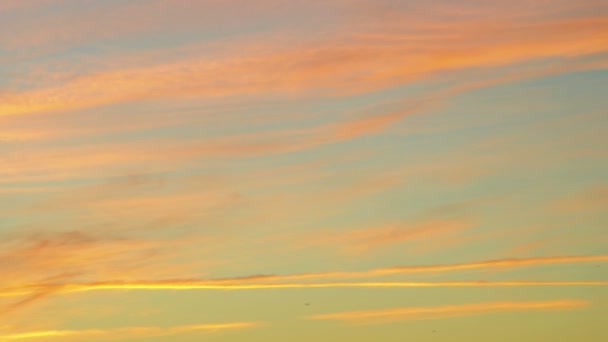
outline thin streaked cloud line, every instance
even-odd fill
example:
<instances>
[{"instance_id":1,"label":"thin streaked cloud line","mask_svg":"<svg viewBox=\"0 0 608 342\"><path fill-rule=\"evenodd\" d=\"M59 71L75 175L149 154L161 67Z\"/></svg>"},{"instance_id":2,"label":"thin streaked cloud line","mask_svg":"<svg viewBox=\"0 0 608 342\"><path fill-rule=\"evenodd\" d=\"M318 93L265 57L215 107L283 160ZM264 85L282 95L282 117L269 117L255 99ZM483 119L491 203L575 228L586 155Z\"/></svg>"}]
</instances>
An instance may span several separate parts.
<instances>
[{"instance_id":1,"label":"thin streaked cloud line","mask_svg":"<svg viewBox=\"0 0 608 342\"><path fill-rule=\"evenodd\" d=\"M230 322L228 323L186 325L163 328L154 326L140 326L111 329L64 330L46 330L22 332L0 335L0 340L19 340L26 339L49 338L76 337L95 336L118 335L122 337L126 336L133 337L158 336L162 336L196 332L210 332L222 330L229 330L255 327L263 324L260 322Z\"/></svg>"},{"instance_id":2,"label":"thin streaked cloud line","mask_svg":"<svg viewBox=\"0 0 608 342\"><path fill-rule=\"evenodd\" d=\"M566 299L558 300L536 301L502 301L473 303L453 305L407 307L360 311L354 311L333 313L312 315L307 317L307 319L318 320L335 320L361 324L384 323L398 321L429 319L437 319L450 317L483 314L499 312L514 311L555 310L565 310L581 308L589 306L590 302L584 300Z\"/></svg>"},{"instance_id":3,"label":"thin streaked cloud line","mask_svg":"<svg viewBox=\"0 0 608 342\"><path fill-rule=\"evenodd\" d=\"M266 289L313 288L401 288L424 287L510 287L533 286L608 286L608 281L545 281L525 280L503 281L486 281L482 280L468 281L407 282L339 282L317 283L284 283L270 284L266 283L248 284L218 284L203 280L172 280L174 281L126 282L73 283L69 284L56 284L50 285L57 294L106 290L243 290ZM11 297L43 292L49 285L27 285L27 286L7 288L0 290L0 297Z\"/></svg>"},{"instance_id":4,"label":"thin streaked cloud line","mask_svg":"<svg viewBox=\"0 0 608 342\"><path fill-rule=\"evenodd\" d=\"M521 258L512 258L488 260L475 262L448 264L397 266L373 269L362 271L335 271L298 273L282 275L278 274L265 274L240 277L210 279L210 281L222 282L245 281L279 281L301 279L344 278L359 278L412 273L422 273L443 272L478 269L493 269L509 267L521 267L553 264L582 263L598 261L608 261L608 255L590 255L582 256L556 256Z\"/></svg>"}]
</instances>

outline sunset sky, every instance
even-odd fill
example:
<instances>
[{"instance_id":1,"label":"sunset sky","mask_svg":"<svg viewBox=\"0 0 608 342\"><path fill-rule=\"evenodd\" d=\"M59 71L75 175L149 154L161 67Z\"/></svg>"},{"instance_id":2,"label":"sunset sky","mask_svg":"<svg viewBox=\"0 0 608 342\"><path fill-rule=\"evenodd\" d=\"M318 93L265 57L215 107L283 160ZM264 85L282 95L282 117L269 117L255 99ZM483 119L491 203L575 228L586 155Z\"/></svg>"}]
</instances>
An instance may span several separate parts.
<instances>
[{"instance_id":1,"label":"sunset sky","mask_svg":"<svg viewBox=\"0 0 608 342\"><path fill-rule=\"evenodd\" d=\"M0 0L0 341L201 341L230 342L309 341L608 342L608 0Z\"/></svg>"}]
</instances>

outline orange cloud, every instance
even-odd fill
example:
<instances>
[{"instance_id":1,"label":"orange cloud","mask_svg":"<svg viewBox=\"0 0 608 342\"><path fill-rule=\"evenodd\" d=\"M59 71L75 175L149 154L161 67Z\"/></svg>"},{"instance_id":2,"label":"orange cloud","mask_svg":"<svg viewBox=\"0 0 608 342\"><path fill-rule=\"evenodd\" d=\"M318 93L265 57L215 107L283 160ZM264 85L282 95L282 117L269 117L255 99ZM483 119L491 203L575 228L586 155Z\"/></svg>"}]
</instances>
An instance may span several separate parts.
<instances>
[{"instance_id":1,"label":"orange cloud","mask_svg":"<svg viewBox=\"0 0 608 342\"><path fill-rule=\"evenodd\" d=\"M608 281L448 281L426 282L347 282L313 283L223 283L206 280L195 280L189 279L185 280L153 281L147 282L110 282L88 283L53 284L54 288L58 289L58 293L84 292L106 290L243 290L266 289L313 288L402 288L425 287L512 287L535 286L608 286ZM12 297L25 295L46 289L46 285L26 285L0 289L0 297Z\"/></svg>"},{"instance_id":2,"label":"orange cloud","mask_svg":"<svg viewBox=\"0 0 608 342\"><path fill-rule=\"evenodd\" d=\"M557 240L558 239L554 237L548 238L538 239L531 241L519 244L508 249L507 254L511 255L515 255L528 254L532 251L536 251L541 250L548 245Z\"/></svg>"},{"instance_id":3,"label":"orange cloud","mask_svg":"<svg viewBox=\"0 0 608 342\"><path fill-rule=\"evenodd\" d=\"M375 227L359 230L352 230L348 232L333 234L324 234L319 242L324 244L327 243L342 245L347 250L351 252L362 252L400 242L406 242L419 240L425 238L435 237L438 235L448 235L460 232L472 226L472 223L462 220L433 220L411 223L391 224L379 227Z\"/></svg>"},{"instance_id":4,"label":"orange cloud","mask_svg":"<svg viewBox=\"0 0 608 342\"><path fill-rule=\"evenodd\" d=\"M540 301L500 302L489 302L469 304L437 306L427 307L406 307L400 308L365 311L357 311L315 315L307 317L316 320L337 320L355 323L383 323L397 321L428 319L436 319L448 317L472 315L509 311L557 310L574 309L585 307L591 303L582 300L562 299L563 300Z\"/></svg>"},{"instance_id":5,"label":"orange cloud","mask_svg":"<svg viewBox=\"0 0 608 342\"><path fill-rule=\"evenodd\" d=\"M85 281L107 278L125 278L129 279L154 276L167 276L158 265L171 264L170 270L171 276L180 273L190 275L189 271L196 266L191 262L187 262L173 266L174 248L202 241L200 237L192 237L157 240L125 237L105 231L98 230L96 234L73 231L57 233L34 234L16 237L5 236L1 245L0 262L0 271L3 275L0 283L3 287L26 283L47 284L38 293L43 300L45 291L51 294L56 291L52 283L78 279Z\"/></svg>"},{"instance_id":6,"label":"orange cloud","mask_svg":"<svg viewBox=\"0 0 608 342\"><path fill-rule=\"evenodd\" d=\"M3 131L0 131L0 142L16 142L27 141L31 140L38 139L50 136L51 130L38 128L39 129L24 129L18 128L10 130L8 128L4 128Z\"/></svg>"},{"instance_id":7,"label":"orange cloud","mask_svg":"<svg viewBox=\"0 0 608 342\"><path fill-rule=\"evenodd\" d=\"M36 303L45 299L49 296L55 293L55 289L53 286L49 286L44 288L37 292L27 295L26 298L18 300L19 301L4 306L0 306L0 317L9 315L15 312L28 306L34 305Z\"/></svg>"},{"instance_id":8,"label":"orange cloud","mask_svg":"<svg viewBox=\"0 0 608 342\"><path fill-rule=\"evenodd\" d=\"M608 185L604 184L599 184L569 196L566 196L558 200L551 204L551 207L562 211L569 212L591 210L603 210L608 207Z\"/></svg>"},{"instance_id":9,"label":"orange cloud","mask_svg":"<svg viewBox=\"0 0 608 342\"><path fill-rule=\"evenodd\" d=\"M435 105L429 100L422 103L404 104L402 109L387 113L374 114L354 119L328 123L317 126L293 129L283 129L267 132L259 132L237 135L231 135L185 142L172 142L165 141L126 143L107 143L102 146L96 145L72 146L64 148L22 150L17 153L7 155L4 163L0 162L2 181L7 182L58 179L83 176L94 177L121 175L145 162L147 172L157 172L170 171L187 166L193 161L203 157L216 158L227 158L286 153L311 148L317 146L341 142L367 135L379 133L389 125L409 115L421 113ZM167 163L168 158L172 159L172 163Z\"/></svg>"},{"instance_id":10,"label":"orange cloud","mask_svg":"<svg viewBox=\"0 0 608 342\"><path fill-rule=\"evenodd\" d=\"M399 266L384 268L378 268L365 271L339 271L317 272L304 273L281 275L255 275L242 277L215 279L213 281L231 282L236 281L284 281L298 279L346 278L360 278L413 273L423 273L446 272L463 270L482 269L495 269L544 265L548 264L577 263L599 261L608 261L608 255L594 255L590 256L563 256L520 258L500 259L477 262L454 264L424 265L418 266Z\"/></svg>"},{"instance_id":11,"label":"orange cloud","mask_svg":"<svg viewBox=\"0 0 608 342\"><path fill-rule=\"evenodd\" d=\"M124 337L143 337L172 335L188 333L213 332L223 330L231 330L249 328L260 326L261 322L231 322L227 323L207 324L187 325L170 327L166 328L158 327L130 327L114 329L65 330L50 330L15 333L0 335L0 339L13 340L43 338L64 338L94 336L104 336L108 338L117 336Z\"/></svg>"},{"instance_id":12,"label":"orange cloud","mask_svg":"<svg viewBox=\"0 0 608 342\"><path fill-rule=\"evenodd\" d=\"M10 296L32 294L44 292L50 289L54 292L63 292L84 291L108 289L248 289L310 287L380 287L453 286L515 286L538 285L604 285L606 282L586 281L559 282L543 281L516 281L494 282L477 281L469 282L359 282L351 283L341 282L319 283L268 283L272 282L287 282L295 280L312 279L336 279L361 278L423 272L443 272L476 269L494 269L551 264L602 261L608 260L608 255L598 255L596 256L567 256L493 260L469 263L419 266L403 266L373 269L366 271L339 271L319 272L279 275L255 275L229 278L195 279L142 282L112 282L90 283L61 283L62 278L41 282L30 282L25 285L18 285L17 281L25 278L16 278L12 286L4 283L4 290L0 292L0 296Z\"/></svg>"},{"instance_id":13,"label":"orange cloud","mask_svg":"<svg viewBox=\"0 0 608 342\"><path fill-rule=\"evenodd\" d=\"M573 263L599 261L604 261L608 260L608 255L593 255L589 256L557 256L543 257L521 258L515 258L491 260L479 262L424 266L400 266L376 270L377 273L392 274L406 272L428 272L449 271L473 269L488 268L515 267L543 265L546 264Z\"/></svg>"},{"instance_id":14,"label":"orange cloud","mask_svg":"<svg viewBox=\"0 0 608 342\"><path fill-rule=\"evenodd\" d=\"M608 44L608 20L604 18L581 18L575 19L547 20L533 23L472 23L441 27L452 38L446 39L397 40L403 32L385 32L390 38L390 42L380 39L361 39L337 32L336 37L308 46L276 46L255 54L222 56L221 59L195 58L165 64L93 73L69 80L60 85L9 94L0 97L0 116L46 111L69 110L120 102L156 98L171 98L188 96L207 97L248 94L297 92L301 94L314 93L353 93L376 89L418 79L427 75L448 70L498 66L551 57L574 57L606 51Z\"/></svg>"},{"instance_id":15,"label":"orange cloud","mask_svg":"<svg viewBox=\"0 0 608 342\"><path fill-rule=\"evenodd\" d=\"M102 146L96 145L73 146L66 148L23 150L13 154L8 153L0 164L0 182L64 179L72 177L96 177L120 175L139 167L145 162L147 172L164 172L186 166L197 158L208 157L229 158L243 156L253 156L291 152L379 133L406 116L424 112L435 107L447 98L467 91L524 78L554 74L560 72L584 70L590 68L604 68L608 66L608 62L603 59L563 65L528 68L523 68L520 72L483 80L472 81L429 94L423 100L401 103L402 110L378 111L372 115L313 127L262 132L178 143L165 142L107 143ZM7 138L26 137L20 130L12 133L8 131L4 133ZM469 176L480 173L479 168L462 166ZM167 157L171 158L172 163L167 163ZM455 174L452 169L450 175Z\"/></svg>"}]
</instances>

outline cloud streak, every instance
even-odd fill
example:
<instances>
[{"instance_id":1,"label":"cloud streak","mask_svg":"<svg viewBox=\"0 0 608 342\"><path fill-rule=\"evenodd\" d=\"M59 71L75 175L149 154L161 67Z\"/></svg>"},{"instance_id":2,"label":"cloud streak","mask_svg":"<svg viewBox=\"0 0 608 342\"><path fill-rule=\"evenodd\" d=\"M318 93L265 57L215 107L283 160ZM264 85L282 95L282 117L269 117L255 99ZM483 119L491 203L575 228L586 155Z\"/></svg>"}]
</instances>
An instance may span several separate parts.
<instances>
[{"instance_id":1,"label":"cloud streak","mask_svg":"<svg viewBox=\"0 0 608 342\"><path fill-rule=\"evenodd\" d=\"M336 313L313 315L308 317L308 319L319 320L337 320L352 323L366 324L375 323L384 323L396 321L418 320L425 319L437 319L449 317L485 314L498 312L519 311L533 311L540 310L545 311L564 310L582 308L587 306L591 303L583 300L565 299L560 300L542 301L510 301L488 302L468 304L424 307L407 307L391 309L374 310L366 311L356 311Z\"/></svg>"},{"instance_id":2,"label":"cloud streak","mask_svg":"<svg viewBox=\"0 0 608 342\"><path fill-rule=\"evenodd\" d=\"M4 235L1 245L3 251L0 255L0 271L4 276L0 282L2 287L26 283L36 283L48 285L45 291L51 294L55 291L52 283L71 281L92 281L105 278L118 278L167 277L158 273L167 268L171 268L171 274L175 277L177 270L184 271L184 268L195 267L191 264L173 265L174 254L169 251L178 246L190 246L195 241L202 242L202 237L195 237L168 239L145 239L133 237L127 237L104 228L89 234L86 230L48 233L34 233L24 236ZM170 267L158 267L163 264L172 266Z\"/></svg>"},{"instance_id":3,"label":"cloud streak","mask_svg":"<svg viewBox=\"0 0 608 342\"><path fill-rule=\"evenodd\" d=\"M465 286L546 286L589 285L607 285L602 281L506 281L492 282L482 281L448 282L385 282L381 281L365 282L351 282L301 283L292 281L310 279L341 279L364 278L413 273L436 273L480 269L499 270L503 268L524 267L554 264L581 263L603 261L608 261L608 255L593 255L591 256L559 256L515 259L499 259L468 263L413 266L401 266L373 269L365 271L338 271L301 273L281 275L255 275L227 278L191 279L132 282L125 281L80 283L64 283L47 281L43 284L31 283L23 285L5 286L0 292L0 296L10 296L33 295L50 291L58 293L80 292L98 290L188 290L195 289L222 290L298 288L351 287L414 287Z\"/></svg>"},{"instance_id":4,"label":"cloud streak","mask_svg":"<svg viewBox=\"0 0 608 342\"><path fill-rule=\"evenodd\" d=\"M298 239L297 243L304 246L317 245L323 245L342 246L346 251L354 253L365 252L389 246L393 244L409 242L437 236L448 236L465 230L474 225L467 220L440 220L436 219L417 222L403 222L362 229L350 230L346 232L322 232L324 233L315 232L310 238Z\"/></svg>"},{"instance_id":5,"label":"cloud streak","mask_svg":"<svg viewBox=\"0 0 608 342\"><path fill-rule=\"evenodd\" d=\"M245 290L270 289L317 288L403 288L426 287L511 287L534 286L608 286L608 281L529 281L525 280L519 281L467 281L407 282L339 282L317 283L262 283L236 284L216 283L204 280L190 280L151 281L147 282L112 282L60 284L53 284L58 293L73 293L106 290ZM7 288L0 290L0 297L9 297L26 295L36 291L42 291L46 285L27 285L19 287Z\"/></svg>"},{"instance_id":6,"label":"cloud streak","mask_svg":"<svg viewBox=\"0 0 608 342\"><path fill-rule=\"evenodd\" d=\"M256 327L263 324L259 322L231 322L227 323L205 324L175 326L165 328L152 326L140 327L130 327L114 329L65 330L49 330L24 332L0 335L0 339L13 340L20 340L44 338L64 338L75 337L98 336L109 338L118 336L122 337L144 337L173 335L187 333L196 333L213 332L225 330L235 330Z\"/></svg>"},{"instance_id":7,"label":"cloud streak","mask_svg":"<svg viewBox=\"0 0 608 342\"><path fill-rule=\"evenodd\" d=\"M526 267L553 264L584 263L598 261L608 261L608 255L592 255L588 256L559 256L520 258L498 259L466 263L411 266L398 266L372 269L364 271L340 271L318 272L302 273L282 275L254 275L243 277L216 279L214 281L232 282L233 281L258 281L262 280L273 281L283 281L299 279L343 278L361 278L413 273L436 273L467 270L484 269L498 270L502 268Z\"/></svg>"},{"instance_id":8,"label":"cloud streak","mask_svg":"<svg viewBox=\"0 0 608 342\"><path fill-rule=\"evenodd\" d=\"M263 156L294 152L334 143L342 142L373 134L378 134L407 116L424 113L441 106L446 99L469 91L528 78L541 77L567 72L608 68L608 61L600 58L599 60L552 64L548 66L531 68L519 68L517 73L509 73L502 76L464 82L417 98L401 101L400 109L376 113L358 118L329 123L307 128L281 129L269 132L252 133L245 135L233 135L176 143L171 141L114 143L87 145L89 144L47 149L39 145L35 150L21 149L18 154L8 151L4 161L0 161L2 182L55 180L86 177L87 178L122 175L143 163L150 172L166 172L188 167L201 158L225 158ZM19 132L6 131L7 138L21 136ZM167 163L168 157L173 163Z\"/></svg>"},{"instance_id":9,"label":"cloud streak","mask_svg":"<svg viewBox=\"0 0 608 342\"><path fill-rule=\"evenodd\" d=\"M255 94L290 93L317 93L324 90L334 94L363 92L420 79L441 71L500 66L550 57L574 57L606 51L608 40L608 19L591 17L576 19L548 20L531 24L503 23L502 27L486 23L450 26L441 28L445 33L450 32L451 39L411 39L410 35L397 32L382 33L390 39L361 39L340 33L328 40L301 46L274 46L261 51L255 48L249 55L232 54L218 59L195 57L185 60L156 65L89 73L50 87L8 93L0 98L0 116L84 108L114 103L155 98L208 97ZM524 38L520 31L531 32Z\"/></svg>"},{"instance_id":10,"label":"cloud streak","mask_svg":"<svg viewBox=\"0 0 608 342\"><path fill-rule=\"evenodd\" d=\"M559 199L550 205L550 209L554 209L569 212L573 212L591 210L604 210L608 205L608 185L604 184L599 184L576 193Z\"/></svg>"}]
</instances>

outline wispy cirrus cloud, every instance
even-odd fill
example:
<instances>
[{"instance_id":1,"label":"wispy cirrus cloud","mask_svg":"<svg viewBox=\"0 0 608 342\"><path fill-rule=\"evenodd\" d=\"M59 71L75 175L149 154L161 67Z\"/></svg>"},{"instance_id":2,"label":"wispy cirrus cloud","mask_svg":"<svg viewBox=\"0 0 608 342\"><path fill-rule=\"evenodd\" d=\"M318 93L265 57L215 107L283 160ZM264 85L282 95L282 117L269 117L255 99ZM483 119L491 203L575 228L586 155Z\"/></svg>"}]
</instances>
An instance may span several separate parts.
<instances>
[{"instance_id":1,"label":"wispy cirrus cloud","mask_svg":"<svg viewBox=\"0 0 608 342\"><path fill-rule=\"evenodd\" d=\"M102 337L107 339L122 338L128 337L133 338L174 335L190 333L207 333L228 330L236 330L257 327L263 324L260 322L230 322L226 323L202 324L175 326L166 328L155 326L139 326L111 329L66 330L47 330L23 332L5 333L0 332L0 339L7 340L46 339L52 338L55 339L76 338L93 337Z\"/></svg>"},{"instance_id":2,"label":"wispy cirrus cloud","mask_svg":"<svg viewBox=\"0 0 608 342\"><path fill-rule=\"evenodd\" d=\"M119 175L130 172L145 163L148 171L165 172L187 167L201 158L231 158L274 155L295 152L381 133L407 116L425 113L442 106L447 98L469 91L525 78L552 75L561 71L568 72L607 67L608 61L594 59L565 65L553 65L528 69L520 69L517 74L511 74L475 81L469 81L401 102L397 107L401 108L384 111L376 109L374 113L353 118L309 127L290 128L236 135L229 135L186 141L175 141L159 139L155 141L135 141L100 144L69 145L50 149L36 145L34 149L25 148L16 153L7 152L4 162L0 161L2 179L6 181L30 181L57 180L78 177L98 177ZM9 140L20 140L37 134L38 127L31 131L7 131L3 133ZM479 168L473 168L477 171L467 171L471 166L461 165L468 173L480 173ZM453 170L448 174L453 174L459 170ZM173 163L166 163L168 157Z\"/></svg>"},{"instance_id":3,"label":"wispy cirrus cloud","mask_svg":"<svg viewBox=\"0 0 608 342\"><path fill-rule=\"evenodd\" d=\"M0 305L0 317L5 317L13 315L14 313L33 305L38 304L53 294L57 293L57 288L52 286L46 286L38 291L27 295L23 298L11 303L4 305Z\"/></svg>"},{"instance_id":4,"label":"wispy cirrus cloud","mask_svg":"<svg viewBox=\"0 0 608 342\"><path fill-rule=\"evenodd\" d=\"M584 300L564 299L559 300L537 301L509 301L487 302L467 304L420 307L408 307L363 311L356 311L315 315L309 316L306 318L317 320L335 320L361 324L385 323L399 321L431 319L437 319L449 317L475 315L500 312L519 311L550 311L567 310L583 308L589 306L589 302Z\"/></svg>"},{"instance_id":5,"label":"wispy cirrus cloud","mask_svg":"<svg viewBox=\"0 0 608 342\"><path fill-rule=\"evenodd\" d=\"M385 33L390 36L389 42L376 38L372 40L350 37L339 32L336 37L310 45L285 47L277 46L247 55L225 55L220 59L194 57L186 60L157 65L90 73L51 87L6 93L1 97L0 116L46 111L68 110L128 101L156 98L175 98L196 96L209 97L233 95L296 92L300 95L325 89L331 93L354 93L376 89L418 79L440 71L499 66L550 57L572 57L604 52L608 36L608 22L603 17L555 19L532 23L508 23L501 26L484 23L438 28L450 33L450 38L412 40L409 34L399 43L399 32ZM531 33L523 36L521 32Z\"/></svg>"},{"instance_id":6,"label":"wispy cirrus cloud","mask_svg":"<svg viewBox=\"0 0 608 342\"><path fill-rule=\"evenodd\" d=\"M129 277L151 273L157 268L150 266L163 258L162 245L167 245L166 241L156 243L151 240L114 238L97 234L89 234L77 231L54 234L32 234L28 237L4 236L0 258L0 273L4 274L0 282L1 287L27 283L41 285L37 290L13 302L1 303L0 308L0 316L10 315L45 301L62 291L51 283L57 282L74 281L78 279L97 279L109 276Z\"/></svg>"},{"instance_id":7,"label":"wispy cirrus cloud","mask_svg":"<svg viewBox=\"0 0 608 342\"><path fill-rule=\"evenodd\" d=\"M501 270L501 268L526 267L554 264L583 263L602 261L608 261L608 255L592 255L588 256L560 256L504 259L491 260L467 263L411 266L399 266L384 268L378 268L365 271L338 271L316 272L289 274L268 274L218 278L149 282L133 283L127 282L101 283L96 285L93 283L90 288L116 287L127 286L140 287L144 288L148 286L152 288L156 285L160 288L173 286L186 288L190 286L205 288L221 288L225 286L229 288L235 288L253 286L253 288L267 285L280 287L284 285L289 288L290 284L267 284L267 282L280 282L309 279L344 279L377 277L413 273L437 273L479 269ZM63 285L55 279L51 279L42 284L31 283L23 288L35 289L50 286L56 286L60 289L71 289L69 284ZM81 288L86 289L86 284L81 285L75 284L75 289ZM18 286L19 278L12 277L17 279L11 283ZM4 283L5 289L12 288L10 284ZM365 284L379 284L379 282L366 282ZM265 283L260 285L252 283L261 281ZM78 260L86 261L86 259L80 258ZM407 282L403 284L417 284ZM37 269L41 269L40 265L36 267ZM345 284L343 283L330 283L334 284ZM28 290L26 294L32 292ZM64 258L59 260L63 262ZM300 286L296 284L292 286Z\"/></svg>"},{"instance_id":8,"label":"wispy cirrus cloud","mask_svg":"<svg viewBox=\"0 0 608 342\"><path fill-rule=\"evenodd\" d=\"M326 245L336 246L342 249L348 253L361 253L370 252L382 247L390 247L391 245L400 244L432 238L439 236L449 236L465 230L473 226L473 222L463 219L459 220L455 219L448 220L444 219L436 219L434 220L426 220L419 222L403 222L388 224L380 226L360 229L352 229L342 232L334 232L324 231L316 232L308 237L298 238L296 244L303 246Z\"/></svg>"},{"instance_id":9,"label":"wispy cirrus cloud","mask_svg":"<svg viewBox=\"0 0 608 342\"><path fill-rule=\"evenodd\" d=\"M469 286L477 287L486 286L556 286L579 285L604 285L608 283L603 281L528 281L524 280L508 281L440 281L436 282L386 281L346 282L312 282L294 283L293 280L316 279L344 279L377 277L413 273L431 273L481 269L499 270L506 267L518 267L554 264L576 263L608 260L608 255L596 255L594 256L564 256L491 260L471 263L417 266L405 266L373 269L366 271L342 271L307 273L280 275L256 275L226 278L196 279L183 279L148 281L127 281L80 283L74 282L49 281L45 283L26 283L10 285L4 283L4 289L0 292L1 296L10 296L33 295L50 290L57 293L120 289L180 289L184 290L199 289L219 290L258 289L346 287L440 287Z\"/></svg>"},{"instance_id":10,"label":"wispy cirrus cloud","mask_svg":"<svg viewBox=\"0 0 608 342\"><path fill-rule=\"evenodd\" d=\"M120 277L133 279L160 272L159 264L170 263L174 255L170 251L175 247L202 241L201 238L191 238L158 239L121 236L111 232L97 230L95 234L78 231L51 233L32 233L28 236L6 234L2 246L3 250L0 254L0 270L4 276L0 283L4 286L27 283L47 284L49 293L54 292L52 282L80 279L98 279ZM172 266L171 275L195 266L192 263L181 267Z\"/></svg>"},{"instance_id":11,"label":"wispy cirrus cloud","mask_svg":"<svg viewBox=\"0 0 608 342\"><path fill-rule=\"evenodd\" d=\"M425 287L432 288L455 287L549 287L556 286L560 287L567 286L608 286L608 281L547 281L525 280L501 281L485 281L481 280L469 281L437 281L433 282L411 281L343 282L333 282L315 283L311 282L295 283L250 283L236 284L212 282L208 280L187 279L183 280L151 281L145 282L115 282L81 283L51 284L54 288L58 289L57 293L72 293L96 291L127 290L145 290L149 291L170 290L235 290L280 289L323 288L414 288ZM26 285L0 289L0 297L14 297L26 295L44 290L46 285Z\"/></svg>"},{"instance_id":12,"label":"wispy cirrus cloud","mask_svg":"<svg viewBox=\"0 0 608 342\"><path fill-rule=\"evenodd\" d=\"M608 185L604 184L598 184L568 196L564 196L554 201L550 206L551 208L568 212L584 211L589 210L602 210L608 207Z\"/></svg>"},{"instance_id":13,"label":"wispy cirrus cloud","mask_svg":"<svg viewBox=\"0 0 608 342\"><path fill-rule=\"evenodd\" d=\"M2 172L7 180L35 180L41 177L54 178L68 178L83 173L89 175L102 171L122 174L136 165L144 163L158 171L169 171L186 167L200 158L228 158L272 155L304 150L323 145L342 142L373 134L378 134L392 124L405 117L423 112L436 106L431 95L428 99L417 99L405 104L399 109L393 111L370 114L346 120L325 123L317 126L294 128L287 128L243 134L235 134L184 141L158 140L154 142L144 141L98 145L70 146L49 150L45 148L37 148L21 154L11 153L7 154ZM166 162L168 157L174 161L170 166ZM30 161L35 159L39 161L35 165ZM41 170L40 164L46 165Z\"/></svg>"},{"instance_id":14,"label":"wispy cirrus cloud","mask_svg":"<svg viewBox=\"0 0 608 342\"><path fill-rule=\"evenodd\" d=\"M537 266L553 264L586 263L598 261L608 261L608 255L591 255L589 256L561 256L518 258L500 259L466 263L411 266L396 266L392 267L371 269L366 271L339 271L317 272L277 275L269 274L255 275L240 277L216 279L213 281L220 281L229 283L235 281L284 281L301 279L348 278L361 278L414 273L437 273L480 269L499 270L502 268L525 267Z\"/></svg>"}]
</instances>

